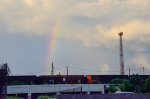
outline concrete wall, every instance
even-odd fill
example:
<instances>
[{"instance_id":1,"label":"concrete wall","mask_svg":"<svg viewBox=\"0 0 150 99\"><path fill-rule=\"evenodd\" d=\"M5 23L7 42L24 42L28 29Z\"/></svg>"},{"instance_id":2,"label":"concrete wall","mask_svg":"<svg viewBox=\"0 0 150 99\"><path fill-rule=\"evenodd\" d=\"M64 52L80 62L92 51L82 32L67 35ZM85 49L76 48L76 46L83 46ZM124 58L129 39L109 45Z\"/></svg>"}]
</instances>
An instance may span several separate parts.
<instances>
[{"instance_id":1,"label":"concrete wall","mask_svg":"<svg viewBox=\"0 0 150 99\"><path fill-rule=\"evenodd\" d=\"M71 93L73 88L75 92L79 91L80 93L80 89L82 86L82 91L92 91L90 92L94 91L98 91L99 92L103 90L104 86L103 84L50 84L48 85L21 85L11 86L7 86L7 94L11 94L22 93L44 93L59 92L66 92L71 91Z\"/></svg>"},{"instance_id":2,"label":"concrete wall","mask_svg":"<svg viewBox=\"0 0 150 99\"><path fill-rule=\"evenodd\" d=\"M81 90L86 92L88 91L93 92L91 91L95 91L99 92L103 90L104 86L103 84L50 84L48 85L19 85L11 86L7 86L7 92L8 96L10 94L26 94L28 95L28 99L31 99L32 95L32 94L36 93L34 94L38 93L42 94L43 93L50 93L65 92L81 92Z\"/></svg>"}]
</instances>

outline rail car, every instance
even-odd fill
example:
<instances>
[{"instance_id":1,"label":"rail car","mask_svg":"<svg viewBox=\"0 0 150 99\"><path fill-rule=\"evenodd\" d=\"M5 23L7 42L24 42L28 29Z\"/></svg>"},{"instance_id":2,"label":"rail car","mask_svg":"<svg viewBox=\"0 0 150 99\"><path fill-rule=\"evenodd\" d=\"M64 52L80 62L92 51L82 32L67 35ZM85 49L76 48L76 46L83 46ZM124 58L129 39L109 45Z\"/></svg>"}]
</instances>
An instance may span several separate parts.
<instances>
[{"instance_id":1,"label":"rail car","mask_svg":"<svg viewBox=\"0 0 150 99\"><path fill-rule=\"evenodd\" d=\"M10 85L18 85L16 84L30 85L34 84L38 85L43 84L107 84L111 82L111 80L116 78L123 79L129 79L130 76L126 75L85 75L87 76L81 75L52 75L54 76L48 75L43 75L39 76L33 75L25 75L21 76L8 76L7 80L7 84ZM144 80L150 76L150 75L139 75L142 80Z\"/></svg>"}]
</instances>

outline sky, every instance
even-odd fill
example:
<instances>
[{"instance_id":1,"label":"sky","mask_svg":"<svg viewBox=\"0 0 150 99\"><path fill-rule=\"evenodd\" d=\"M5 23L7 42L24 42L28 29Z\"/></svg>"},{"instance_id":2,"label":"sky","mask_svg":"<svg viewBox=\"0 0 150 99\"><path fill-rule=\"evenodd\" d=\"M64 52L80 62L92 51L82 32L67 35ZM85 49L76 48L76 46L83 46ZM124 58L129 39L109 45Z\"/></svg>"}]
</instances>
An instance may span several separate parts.
<instances>
[{"instance_id":1,"label":"sky","mask_svg":"<svg viewBox=\"0 0 150 99\"><path fill-rule=\"evenodd\" d=\"M125 74L129 74L128 70L131 69L131 74L136 73L143 74L143 66L144 68L145 74L150 74L150 5L150 0L0 0L0 64L8 63L12 75L47 75L51 74L51 67L52 61L54 64L54 71L55 75L60 73L66 75L66 67L69 66L69 74L86 75L100 75L104 74L109 75L109 74L118 75L120 74L119 49L119 39L118 32L124 32L123 39L124 54L125 70Z\"/></svg>"}]
</instances>

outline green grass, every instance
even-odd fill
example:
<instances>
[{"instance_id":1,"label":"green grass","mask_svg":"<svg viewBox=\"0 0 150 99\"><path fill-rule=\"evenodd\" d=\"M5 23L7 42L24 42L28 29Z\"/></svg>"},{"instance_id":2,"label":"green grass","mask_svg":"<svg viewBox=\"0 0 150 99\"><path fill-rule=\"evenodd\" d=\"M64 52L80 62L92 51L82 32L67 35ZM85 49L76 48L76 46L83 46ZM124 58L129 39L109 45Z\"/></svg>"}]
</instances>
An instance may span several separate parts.
<instances>
[{"instance_id":1,"label":"green grass","mask_svg":"<svg viewBox=\"0 0 150 99\"><path fill-rule=\"evenodd\" d=\"M57 99L56 96L40 96L36 99Z\"/></svg>"},{"instance_id":2,"label":"green grass","mask_svg":"<svg viewBox=\"0 0 150 99\"><path fill-rule=\"evenodd\" d=\"M23 99L23 98L12 96L7 96L7 99Z\"/></svg>"}]
</instances>

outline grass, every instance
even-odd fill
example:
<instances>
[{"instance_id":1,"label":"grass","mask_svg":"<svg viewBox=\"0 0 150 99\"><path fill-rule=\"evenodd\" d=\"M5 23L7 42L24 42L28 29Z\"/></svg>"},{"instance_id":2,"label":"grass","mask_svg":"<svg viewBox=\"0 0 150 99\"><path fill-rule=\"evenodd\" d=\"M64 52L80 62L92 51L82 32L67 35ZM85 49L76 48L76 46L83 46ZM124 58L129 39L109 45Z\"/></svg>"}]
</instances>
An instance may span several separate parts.
<instances>
[{"instance_id":1,"label":"grass","mask_svg":"<svg viewBox=\"0 0 150 99\"><path fill-rule=\"evenodd\" d=\"M23 98L12 96L7 96L7 99L23 99Z\"/></svg>"},{"instance_id":2,"label":"grass","mask_svg":"<svg viewBox=\"0 0 150 99\"><path fill-rule=\"evenodd\" d=\"M57 99L56 96L40 96L36 99Z\"/></svg>"}]
</instances>

